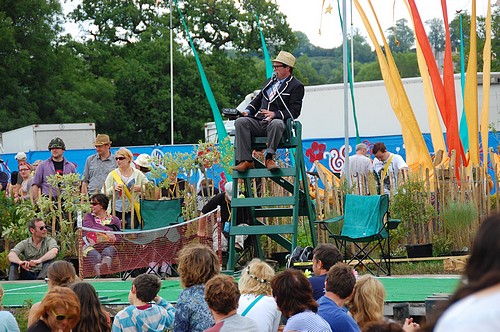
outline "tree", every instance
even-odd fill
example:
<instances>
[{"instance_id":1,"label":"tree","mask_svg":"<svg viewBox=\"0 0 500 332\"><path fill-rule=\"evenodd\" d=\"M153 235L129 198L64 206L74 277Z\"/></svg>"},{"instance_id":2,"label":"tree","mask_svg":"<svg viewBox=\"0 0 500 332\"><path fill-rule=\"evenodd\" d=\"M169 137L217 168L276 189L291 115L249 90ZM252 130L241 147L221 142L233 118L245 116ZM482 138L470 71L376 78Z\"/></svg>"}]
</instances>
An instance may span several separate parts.
<instances>
[{"instance_id":1,"label":"tree","mask_svg":"<svg viewBox=\"0 0 500 332\"><path fill-rule=\"evenodd\" d=\"M428 26L430 30L428 36L429 41L432 46L434 50L434 54L444 51L445 43L445 33L443 20L437 18L433 18L425 22L427 26Z\"/></svg>"},{"instance_id":2,"label":"tree","mask_svg":"<svg viewBox=\"0 0 500 332\"><path fill-rule=\"evenodd\" d=\"M413 31L407 24L408 21L403 18L396 21L395 27L390 28L386 30L387 34L386 38L387 38L389 46L392 52L407 52L413 48L415 39Z\"/></svg>"}]
</instances>

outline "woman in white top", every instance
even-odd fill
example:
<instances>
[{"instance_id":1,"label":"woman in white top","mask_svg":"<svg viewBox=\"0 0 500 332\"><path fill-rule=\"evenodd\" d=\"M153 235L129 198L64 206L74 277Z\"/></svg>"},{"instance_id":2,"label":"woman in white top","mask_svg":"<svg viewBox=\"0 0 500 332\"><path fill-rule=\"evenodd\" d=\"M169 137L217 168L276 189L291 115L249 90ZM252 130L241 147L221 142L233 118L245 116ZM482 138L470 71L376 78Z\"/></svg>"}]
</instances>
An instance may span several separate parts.
<instances>
[{"instance_id":1,"label":"woman in white top","mask_svg":"<svg viewBox=\"0 0 500 332\"><path fill-rule=\"evenodd\" d=\"M500 238L500 216L498 214L487 219L481 224L474 241L465 271L464 282L450 299L449 306L437 322L434 331L438 332L449 331L459 332L464 331L476 331L487 332L500 331Z\"/></svg>"},{"instance_id":2,"label":"woman in white top","mask_svg":"<svg viewBox=\"0 0 500 332\"><path fill-rule=\"evenodd\" d=\"M281 318L281 314L273 297L270 285L270 281L275 274L273 268L263 261L259 259L253 259L243 271L239 280L238 285L241 294L237 313L252 319L257 323L260 332L276 332Z\"/></svg>"},{"instance_id":3,"label":"woman in white top","mask_svg":"<svg viewBox=\"0 0 500 332\"><path fill-rule=\"evenodd\" d=\"M112 203L117 217L122 220L125 219L125 228L130 228L131 222L131 217L132 205L129 201L133 200L134 204L139 202L140 197L139 194L141 191L143 186L147 184L148 180L142 172L131 165L133 158L131 151L125 148L121 148L116 152L115 157L118 167L109 173L105 181L103 189L103 193L113 197ZM134 210L134 228L138 226L137 219L137 210Z\"/></svg>"}]
</instances>

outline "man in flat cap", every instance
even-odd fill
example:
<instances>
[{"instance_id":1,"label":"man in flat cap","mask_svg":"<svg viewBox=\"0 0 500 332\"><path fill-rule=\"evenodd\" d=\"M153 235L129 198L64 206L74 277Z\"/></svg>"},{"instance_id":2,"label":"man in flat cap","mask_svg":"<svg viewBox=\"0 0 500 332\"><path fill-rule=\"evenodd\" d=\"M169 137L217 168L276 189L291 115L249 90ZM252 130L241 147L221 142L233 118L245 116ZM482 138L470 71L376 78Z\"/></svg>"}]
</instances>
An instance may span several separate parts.
<instances>
[{"instance_id":1,"label":"man in flat cap","mask_svg":"<svg viewBox=\"0 0 500 332\"><path fill-rule=\"evenodd\" d=\"M268 79L259 93L250 103L242 114L243 116L239 118L235 121L235 134L236 160L237 164L233 169L239 172L244 172L254 167L251 145L251 138L257 136L262 136L267 137L267 148L265 152L265 165L268 170L273 171L278 169L275 159L276 151L278 145L286 128L286 120L290 118L295 119L300 115L304 93L304 87L302 83L292 75L295 64L295 57L291 54L281 50L277 57L272 61L274 70L272 78Z\"/></svg>"},{"instance_id":2,"label":"man in flat cap","mask_svg":"<svg viewBox=\"0 0 500 332\"><path fill-rule=\"evenodd\" d=\"M94 143L96 153L88 157L85 164L82 183L81 192L85 194L93 194L101 192L105 180L108 174L117 167L116 160L110 150L111 143L109 136L105 134L98 134Z\"/></svg>"}]
</instances>

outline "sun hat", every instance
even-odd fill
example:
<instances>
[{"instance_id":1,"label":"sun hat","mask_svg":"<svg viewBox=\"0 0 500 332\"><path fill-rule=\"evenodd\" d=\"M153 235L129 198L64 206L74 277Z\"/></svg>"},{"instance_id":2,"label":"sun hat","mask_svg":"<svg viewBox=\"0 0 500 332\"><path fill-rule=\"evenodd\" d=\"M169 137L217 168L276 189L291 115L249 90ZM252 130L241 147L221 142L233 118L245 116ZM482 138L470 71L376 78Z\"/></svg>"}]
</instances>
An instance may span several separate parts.
<instances>
[{"instance_id":1,"label":"sun hat","mask_svg":"<svg viewBox=\"0 0 500 332\"><path fill-rule=\"evenodd\" d=\"M27 155L23 152L18 152L15 157L16 160L19 161L25 161L27 159Z\"/></svg>"},{"instance_id":2,"label":"sun hat","mask_svg":"<svg viewBox=\"0 0 500 332\"><path fill-rule=\"evenodd\" d=\"M137 159L133 162L137 165L144 168L150 169L151 167L151 165L150 161L151 157L147 154L141 154L135 158Z\"/></svg>"},{"instance_id":3,"label":"sun hat","mask_svg":"<svg viewBox=\"0 0 500 332\"><path fill-rule=\"evenodd\" d=\"M295 58L291 53L284 51L280 51L278 55L272 62L279 62L284 64L293 68L295 64Z\"/></svg>"},{"instance_id":4,"label":"sun hat","mask_svg":"<svg viewBox=\"0 0 500 332\"><path fill-rule=\"evenodd\" d=\"M226 194L229 200L232 200L233 184L233 182L227 182L224 187L225 191Z\"/></svg>"},{"instance_id":5,"label":"sun hat","mask_svg":"<svg viewBox=\"0 0 500 332\"><path fill-rule=\"evenodd\" d=\"M113 143L110 140L109 136L105 134L98 134L95 140L94 145L95 146L100 146Z\"/></svg>"}]
</instances>

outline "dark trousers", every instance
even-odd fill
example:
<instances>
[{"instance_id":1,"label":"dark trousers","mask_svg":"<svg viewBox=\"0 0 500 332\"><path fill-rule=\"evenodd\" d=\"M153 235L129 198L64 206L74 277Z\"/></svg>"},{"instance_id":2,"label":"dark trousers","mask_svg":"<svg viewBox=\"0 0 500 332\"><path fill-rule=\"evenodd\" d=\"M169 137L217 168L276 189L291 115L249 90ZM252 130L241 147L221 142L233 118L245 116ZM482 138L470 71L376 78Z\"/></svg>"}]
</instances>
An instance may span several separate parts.
<instances>
[{"instance_id":1,"label":"dark trousers","mask_svg":"<svg viewBox=\"0 0 500 332\"><path fill-rule=\"evenodd\" d=\"M9 269L9 280L32 280L43 279L47 276L47 272L49 265L55 260L50 260L42 263L42 270L33 272L20 267L17 263L11 263Z\"/></svg>"}]
</instances>

